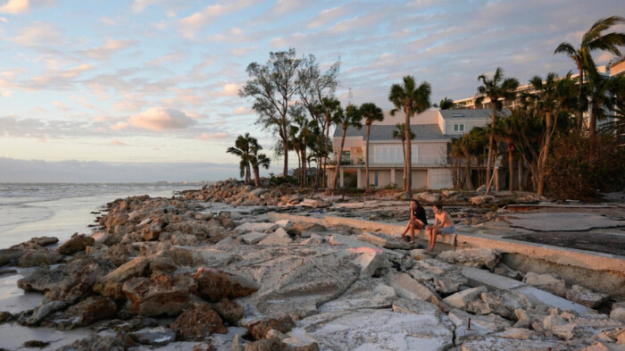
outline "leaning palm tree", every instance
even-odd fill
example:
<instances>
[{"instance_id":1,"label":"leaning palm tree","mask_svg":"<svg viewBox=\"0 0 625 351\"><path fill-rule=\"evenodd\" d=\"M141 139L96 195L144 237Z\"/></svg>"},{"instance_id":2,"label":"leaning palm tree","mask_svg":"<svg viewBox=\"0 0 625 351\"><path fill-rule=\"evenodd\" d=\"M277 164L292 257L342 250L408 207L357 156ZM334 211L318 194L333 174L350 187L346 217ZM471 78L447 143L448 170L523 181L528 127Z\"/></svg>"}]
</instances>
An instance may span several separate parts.
<instances>
[{"instance_id":1,"label":"leaning palm tree","mask_svg":"<svg viewBox=\"0 0 625 351\"><path fill-rule=\"evenodd\" d=\"M361 115L365 122L366 128L366 156L365 160L366 176L365 175L366 182L365 187L368 188L370 179L369 176L369 150L370 132L370 128L373 122L380 121L384 121L384 115L381 109L373 103L365 103L361 105L359 110Z\"/></svg>"},{"instance_id":2,"label":"leaning palm tree","mask_svg":"<svg viewBox=\"0 0 625 351\"><path fill-rule=\"evenodd\" d=\"M246 135L239 135L235 141L235 146L227 148L227 152L241 157L240 164L240 176L243 177L245 176L245 183L251 183L250 170L250 166L247 155L248 157L251 147L258 144L255 138L251 137L249 133L244 134Z\"/></svg>"},{"instance_id":3,"label":"leaning palm tree","mask_svg":"<svg viewBox=\"0 0 625 351\"><path fill-rule=\"evenodd\" d=\"M261 154L257 153L263 148L258 144L251 149L249 154L247 158L252 167L254 174L254 182L256 188L260 187L260 176L259 167L263 167L266 169L268 169L270 165L270 159L265 154Z\"/></svg>"},{"instance_id":4,"label":"leaning palm tree","mask_svg":"<svg viewBox=\"0 0 625 351\"><path fill-rule=\"evenodd\" d=\"M581 130L583 117L583 113L586 107L584 96L584 70L588 71L589 66L595 66L590 52L597 50L607 51L617 56L622 55L617 46L625 46L625 33L609 33L604 35L601 33L615 25L625 23L625 18L618 16L613 16L601 19L594 23L588 31L583 36L579 48L575 48L571 43L563 42L555 49L554 54L561 53L567 54L575 63L579 72L579 95L577 117L577 128Z\"/></svg>"},{"instance_id":5,"label":"leaning palm tree","mask_svg":"<svg viewBox=\"0 0 625 351\"><path fill-rule=\"evenodd\" d=\"M361 121L361 117L357 107L350 104L345 109L339 108L337 112L333 115L333 121L337 126L341 126L342 130L342 134L341 143L339 147L336 165L336 171L334 175L334 179L332 185L332 191L336 190L338 175L339 175L341 160L346 135L348 127L355 127L359 129L362 127Z\"/></svg>"},{"instance_id":6,"label":"leaning palm tree","mask_svg":"<svg viewBox=\"0 0 625 351\"><path fill-rule=\"evenodd\" d=\"M406 131L405 124L397 124L395 130L393 130L393 134L392 135L393 139L397 139L401 141L402 145L403 158L405 159L405 151ZM416 136L416 134L410 130L409 135L409 137L412 141Z\"/></svg>"},{"instance_id":7,"label":"leaning palm tree","mask_svg":"<svg viewBox=\"0 0 625 351\"><path fill-rule=\"evenodd\" d=\"M503 100L514 100L516 96L516 90L520 84L516 78L504 78L502 69L498 67L492 79L489 79L484 73L478 77L478 81L481 81L483 85L479 86L477 90L480 95L476 100L476 104L480 104L487 98L490 100L492 113L491 116L491 125L495 125L496 119L496 112L501 110L503 105ZM486 193L488 194L490 190L489 183L491 176L491 169L493 157L494 135L491 131L489 138L489 146L486 177Z\"/></svg>"},{"instance_id":8,"label":"leaning palm tree","mask_svg":"<svg viewBox=\"0 0 625 351\"><path fill-rule=\"evenodd\" d=\"M403 188L405 192L411 192L411 143L409 135L410 127L410 119L415 113L418 114L423 112L431 106L430 102L431 88L429 82L423 82L417 87L414 77L406 75L403 79L403 84L392 84L389 94L389 100L394 104L395 108L391 111L391 115L395 115L398 110L402 110L405 115L405 124L406 144L404 164L404 170L403 174L404 180Z\"/></svg>"}]
</instances>

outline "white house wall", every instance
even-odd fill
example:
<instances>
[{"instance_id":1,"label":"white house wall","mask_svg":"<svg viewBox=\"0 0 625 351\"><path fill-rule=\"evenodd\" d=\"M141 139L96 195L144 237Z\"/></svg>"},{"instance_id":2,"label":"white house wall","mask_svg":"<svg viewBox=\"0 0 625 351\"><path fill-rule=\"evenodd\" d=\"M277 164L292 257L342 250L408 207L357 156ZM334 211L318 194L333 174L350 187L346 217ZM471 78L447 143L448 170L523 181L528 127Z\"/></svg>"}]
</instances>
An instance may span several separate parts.
<instances>
[{"instance_id":1,"label":"white house wall","mask_svg":"<svg viewBox=\"0 0 625 351\"><path fill-rule=\"evenodd\" d=\"M430 168L429 171L429 189L437 189L452 188L453 186L452 178L451 174L451 170L447 168Z\"/></svg>"},{"instance_id":2,"label":"white house wall","mask_svg":"<svg viewBox=\"0 0 625 351\"><path fill-rule=\"evenodd\" d=\"M482 127L486 125L490 122L490 116L485 116L485 119L479 118L464 118L460 117L451 119L447 119L445 122L445 127L447 131L446 134L454 136L461 136L465 133L470 132L472 128L477 127ZM454 132L454 124L464 124L464 132Z\"/></svg>"}]
</instances>

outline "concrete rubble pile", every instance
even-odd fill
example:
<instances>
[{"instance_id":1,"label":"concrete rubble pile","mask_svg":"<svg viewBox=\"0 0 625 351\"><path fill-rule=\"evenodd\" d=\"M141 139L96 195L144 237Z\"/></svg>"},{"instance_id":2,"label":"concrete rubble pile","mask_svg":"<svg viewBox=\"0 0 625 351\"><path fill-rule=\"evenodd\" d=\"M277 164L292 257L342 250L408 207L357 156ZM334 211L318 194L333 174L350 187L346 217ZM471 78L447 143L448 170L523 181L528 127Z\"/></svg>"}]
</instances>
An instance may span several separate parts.
<instances>
[{"instance_id":1,"label":"concrete rubble pile","mask_svg":"<svg viewBox=\"0 0 625 351\"><path fill-rule=\"evenodd\" d=\"M236 218L227 212L211 213L195 200L239 203L281 204L285 195L275 191L242 190L231 183L225 182L179 199L150 198L146 196L119 199L107 205L107 212L97 219L100 229L90 236L78 234L54 250L44 248L54 241L43 237L12 248L10 262L39 269L17 282L24 291L44 293L45 299L39 307L19 314L0 312L0 323L18 323L25 326L44 326L64 330L91 327L93 335L57 350L138 349L192 345L194 350L398 350L625 350L625 304L615 302L609 310L610 297L580 285L569 285L558 276L511 271L501 261L501 253L488 249L457 249L434 255L425 253L416 243L409 244L389 236L284 219L270 222L267 216Z\"/></svg>"}]
</instances>

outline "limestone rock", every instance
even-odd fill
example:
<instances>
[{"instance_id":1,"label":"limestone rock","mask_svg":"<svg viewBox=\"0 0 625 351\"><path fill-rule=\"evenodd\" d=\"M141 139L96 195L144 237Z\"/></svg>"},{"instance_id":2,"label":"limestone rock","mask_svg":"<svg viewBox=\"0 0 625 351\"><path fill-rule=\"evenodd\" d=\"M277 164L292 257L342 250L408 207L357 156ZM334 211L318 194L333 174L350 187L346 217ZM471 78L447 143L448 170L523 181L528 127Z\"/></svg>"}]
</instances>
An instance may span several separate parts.
<instances>
[{"instance_id":1,"label":"limestone rock","mask_svg":"<svg viewBox=\"0 0 625 351\"><path fill-rule=\"evenodd\" d=\"M101 336L97 334L91 334L90 336L84 339L79 340L69 345L56 349L56 351L125 351L125 347L123 342L118 338L110 336Z\"/></svg>"},{"instance_id":2,"label":"limestone rock","mask_svg":"<svg viewBox=\"0 0 625 351\"><path fill-rule=\"evenodd\" d=\"M511 323L503 318L493 314L485 316L480 316L472 315L460 310L454 310L447 314L456 327L455 332L455 342L457 345L461 344L464 340L470 337L490 334L501 331L510 327ZM469 329L469 320L470 319L471 326Z\"/></svg>"},{"instance_id":3,"label":"limestone rock","mask_svg":"<svg viewBox=\"0 0 625 351\"><path fill-rule=\"evenodd\" d=\"M453 346L453 334L440 320L433 312L426 312L422 314L395 312L387 310L365 310L332 312L319 314L306 318L298 322L298 327L289 333L291 337L318 342L320 350L380 350L399 351L418 350L422 351L437 350L446 350Z\"/></svg>"},{"instance_id":4,"label":"limestone rock","mask_svg":"<svg viewBox=\"0 0 625 351\"><path fill-rule=\"evenodd\" d=\"M42 265L49 265L57 263L62 259L61 255L54 251L46 249L42 249L40 250L28 250L19 258L18 265L20 267L36 267Z\"/></svg>"},{"instance_id":5,"label":"limestone rock","mask_svg":"<svg viewBox=\"0 0 625 351\"><path fill-rule=\"evenodd\" d=\"M32 313L27 313L23 314L19 317L18 322L23 325L33 326L39 324L46 318L55 312L60 310L66 307L68 305L64 302L60 301L49 301L43 303L32 311Z\"/></svg>"},{"instance_id":6,"label":"limestone rock","mask_svg":"<svg viewBox=\"0 0 625 351\"><path fill-rule=\"evenodd\" d=\"M479 195L471 198L469 200L472 205L481 205L494 200L495 198L492 196Z\"/></svg>"},{"instance_id":7,"label":"limestone rock","mask_svg":"<svg viewBox=\"0 0 625 351\"><path fill-rule=\"evenodd\" d=\"M566 298L571 301L584 305L591 308L596 309L600 306L605 303L609 300L609 294L596 293L582 286L578 285L573 285L571 289L566 291Z\"/></svg>"},{"instance_id":8,"label":"limestone rock","mask_svg":"<svg viewBox=\"0 0 625 351\"><path fill-rule=\"evenodd\" d=\"M421 192L423 193L418 193L414 195L413 194L413 199L427 203L431 203L432 204L440 201L441 199L441 194L437 193Z\"/></svg>"},{"instance_id":9,"label":"limestone rock","mask_svg":"<svg viewBox=\"0 0 625 351\"><path fill-rule=\"evenodd\" d=\"M529 350L534 351L551 349L554 351L560 351L569 350L568 345L563 345L560 348L561 343L556 340L552 340L544 338L533 339L529 340L523 340L500 337L492 336L477 337L466 341L461 346L460 351L478 351L501 350L513 351Z\"/></svg>"},{"instance_id":10,"label":"limestone rock","mask_svg":"<svg viewBox=\"0 0 625 351\"><path fill-rule=\"evenodd\" d=\"M495 250L483 248L477 249L466 249L445 251L438 255L437 259L451 264L455 264L479 268L486 268L493 270L501 258L501 254Z\"/></svg>"},{"instance_id":11,"label":"limestone rock","mask_svg":"<svg viewBox=\"0 0 625 351\"><path fill-rule=\"evenodd\" d=\"M227 299L224 299L210 306L218 313L222 320L232 325L239 321L243 316L244 308L238 304Z\"/></svg>"},{"instance_id":12,"label":"limestone rock","mask_svg":"<svg viewBox=\"0 0 625 351\"><path fill-rule=\"evenodd\" d=\"M302 237L309 237L313 233L325 232L327 231L326 227L320 224L312 223L298 222L293 224L293 225L289 230L288 228L288 233L294 235L299 235Z\"/></svg>"},{"instance_id":13,"label":"limestone rock","mask_svg":"<svg viewBox=\"0 0 625 351\"><path fill-rule=\"evenodd\" d=\"M18 259L23 255L24 255L25 251L21 249L0 249L0 266L6 265L7 264L13 260L17 260Z\"/></svg>"},{"instance_id":14,"label":"limestone rock","mask_svg":"<svg viewBox=\"0 0 625 351\"><path fill-rule=\"evenodd\" d=\"M425 286L416 281L407 274L403 273L389 273L386 277L388 284L395 289L397 295L403 298L412 299L418 299L438 304L440 300L439 296L431 291Z\"/></svg>"},{"instance_id":15,"label":"limestone rock","mask_svg":"<svg viewBox=\"0 0 625 351\"><path fill-rule=\"evenodd\" d=\"M554 274L536 274L532 272L528 272L524 278L524 282L529 285L545 290L554 294L561 297L565 297L567 292L565 281L558 276Z\"/></svg>"},{"instance_id":16,"label":"limestone rock","mask_svg":"<svg viewBox=\"0 0 625 351\"><path fill-rule=\"evenodd\" d=\"M381 247L389 249L396 249L409 250L415 247L415 244L404 241L387 235L381 234L368 233L364 233L357 236L357 239L361 241L370 243L375 245Z\"/></svg>"},{"instance_id":17,"label":"limestone rock","mask_svg":"<svg viewBox=\"0 0 625 351\"><path fill-rule=\"evenodd\" d=\"M268 236L267 234L259 232L250 232L241 236L241 240L245 243L251 245L257 244Z\"/></svg>"},{"instance_id":18,"label":"limestone rock","mask_svg":"<svg viewBox=\"0 0 625 351\"><path fill-rule=\"evenodd\" d=\"M150 258L148 257L138 257L124 264L100 279L94 286L93 290L104 296L110 297L114 299L119 299L125 297L122 288L125 281L131 278L140 277L146 274L149 268Z\"/></svg>"},{"instance_id":19,"label":"limestone rock","mask_svg":"<svg viewBox=\"0 0 625 351\"><path fill-rule=\"evenodd\" d=\"M319 312L328 312L346 310L353 310L369 308L372 309L389 308L393 303L398 298L393 288L385 284L379 279L369 279L358 280L342 295L337 299L326 303L318 307Z\"/></svg>"},{"instance_id":20,"label":"limestone rock","mask_svg":"<svg viewBox=\"0 0 625 351\"><path fill-rule=\"evenodd\" d=\"M62 255L71 255L81 251L85 250L87 246L92 246L95 241L92 237L87 236L84 234L79 234L75 233L72 237L57 248L57 252Z\"/></svg>"},{"instance_id":21,"label":"limestone rock","mask_svg":"<svg viewBox=\"0 0 625 351\"><path fill-rule=\"evenodd\" d=\"M241 276L212 269L202 268L193 277L197 282L198 292L199 296L210 301L217 302L226 298L233 299L250 295L257 291L259 287L255 282Z\"/></svg>"},{"instance_id":22,"label":"limestone rock","mask_svg":"<svg viewBox=\"0 0 625 351\"><path fill-rule=\"evenodd\" d=\"M187 310L177 317L175 321L171 326L174 331L181 336L183 340L194 341L202 341L213 333L226 334L227 330L217 312L211 309L206 305L201 305Z\"/></svg>"},{"instance_id":23,"label":"limestone rock","mask_svg":"<svg viewBox=\"0 0 625 351\"><path fill-rule=\"evenodd\" d=\"M35 244L43 247L51 245L53 245L59 242L59 239L56 237L50 237L45 236L41 237L35 237L30 239L29 241Z\"/></svg>"},{"instance_id":24,"label":"limestone rock","mask_svg":"<svg viewBox=\"0 0 625 351\"><path fill-rule=\"evenodd\" d=\"M174 341L176 340L176 335L174 331L170 329L160 326L162 327L149 328L145 328L128 334L133 341L139 344L145 345L149 345L162 346Z\"/></svg>"},{"instance_id":25,"label":"limestone rock","mask_svg":"<svg viewBox=\"0 0 625 351\"><path fill-rule=\"evenodd\" d=\"M287 333L293 329L296 326L294 321L288 316L284 316L277 319L271 319L254 323L248 326L248 330L251 335L256 339L262 339L266 338L269 331L271 330L275 330L281 333Z\"/></svg>"},{"instance_id":26,"label":"limestone rock","mask_svg":"<svg viewBox=\"0 0 625 351\"><path fill-rule=\"evenodd\" d=\"M132 278L123 284L123 292L131 303L130 312L146 316L158 316L163 315L174 316L179 314L188 306L189 296L190 292L196 288L196 283L189 275L185 274L172 276L170 275L156 274L149 278L142 277L138 278Z\"/></svg>"},{"instance_id":27,"label":"limestone rock","mask_svg":"<svg viewBox=\"0 0 625 351\"><path fill-rule=\"evenodd\" d=\"M292 242L292 240L284 228L280 227L274 233L270 234L259 242L260 245L286 245Z\"/></svg>"},{"instance_id":28,"label":"limestone rock","mask_svg":"<svg viewBox=\"0 0 625 351\"><path fill-rule=\"evenodd\" d=\"M387 260L383 251L379 249L363 248L356 249L349 249L353 252L358 255L356 259L352 262L361 267L361 276L366 277L377 275L381 269L387 269L391 267L391 263Z\"/></svg>"},{"instance_id":29,"label":"limestone rock","mask_svg":"<svg viewBox=\"0 0 625 351\"><path fill-rule=\"evenodd\" d=\"M262 232L272 232L277 229L278 225L271 223L258 223L246 222L233 229L237 233Z\"/></svg>"},{"instance_id":30,"label":"limestone rock","mask_svg":"<svg viewBox=\"0 0 625 351\"><path fill-rule=\"evenodd\" d=\"M98 321L115 317L117 313L117 306L114 301L108 298L99 296L91 296L75 305L71 306L63 313L61 317L57 318L54 323L62 330L70 330L79 327L88 326Z\"/></svg>"},{"instance_id":31,"label":"limestone rock","mask_svg":"<svg viewBox=\"0 0 625 351\"><path fill-rule=\"evenodd\" d=\"M512 269L500 261L496 266L493 272L496 274L513 279L517 280L521 280L523 279L523 275L519 272L515 270Z\"/></svg>"},{"instance_id":32,"label":"limestone rock","mask_svg":"<svg viewBox=\"0 0 625 351\"><path fill-rule=\"evenodd\" d=\"M468 303L480 297L480 294L489 291L484 287L477 287L458 292L443 299L444 302L453 307L462 310L466 308Z\"/></svg>"},{"instance_id":33,"label":"limestone rock","mask_svg":"<svg viewBox=\"0 0 625 351\"><path fill-rule=\"evenodd\" d=\"M613 308L610 314L610 318L625 324L625 307L616 307L618 308Z\"/></svg>"}]
</instances>

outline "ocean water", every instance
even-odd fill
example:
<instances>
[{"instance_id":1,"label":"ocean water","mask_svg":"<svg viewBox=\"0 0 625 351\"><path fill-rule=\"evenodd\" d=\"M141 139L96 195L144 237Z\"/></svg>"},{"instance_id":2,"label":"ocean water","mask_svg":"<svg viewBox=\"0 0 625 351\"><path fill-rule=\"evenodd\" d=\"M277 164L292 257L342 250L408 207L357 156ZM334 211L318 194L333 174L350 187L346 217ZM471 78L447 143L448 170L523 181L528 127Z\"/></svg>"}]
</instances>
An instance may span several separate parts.
<instances>
[{"instance_id":1,"label":"ocean water","mask_svg":"<svg viewBox=\"0 0 625 351\"><path fill-rule=\"evenodd\" d=\"M93 223L98 214L90 213L99 210L108 203L116 199L139 195L148 195L152 197L171 197L175 191L191 189L199 189L203 185L155 184L71 184L46 183L0 183L0 250L39 236L57 236L61 242L70 238L73 233L82 233L89 234L92 230L87 226Z\"/></svg>"}]
</instances>

